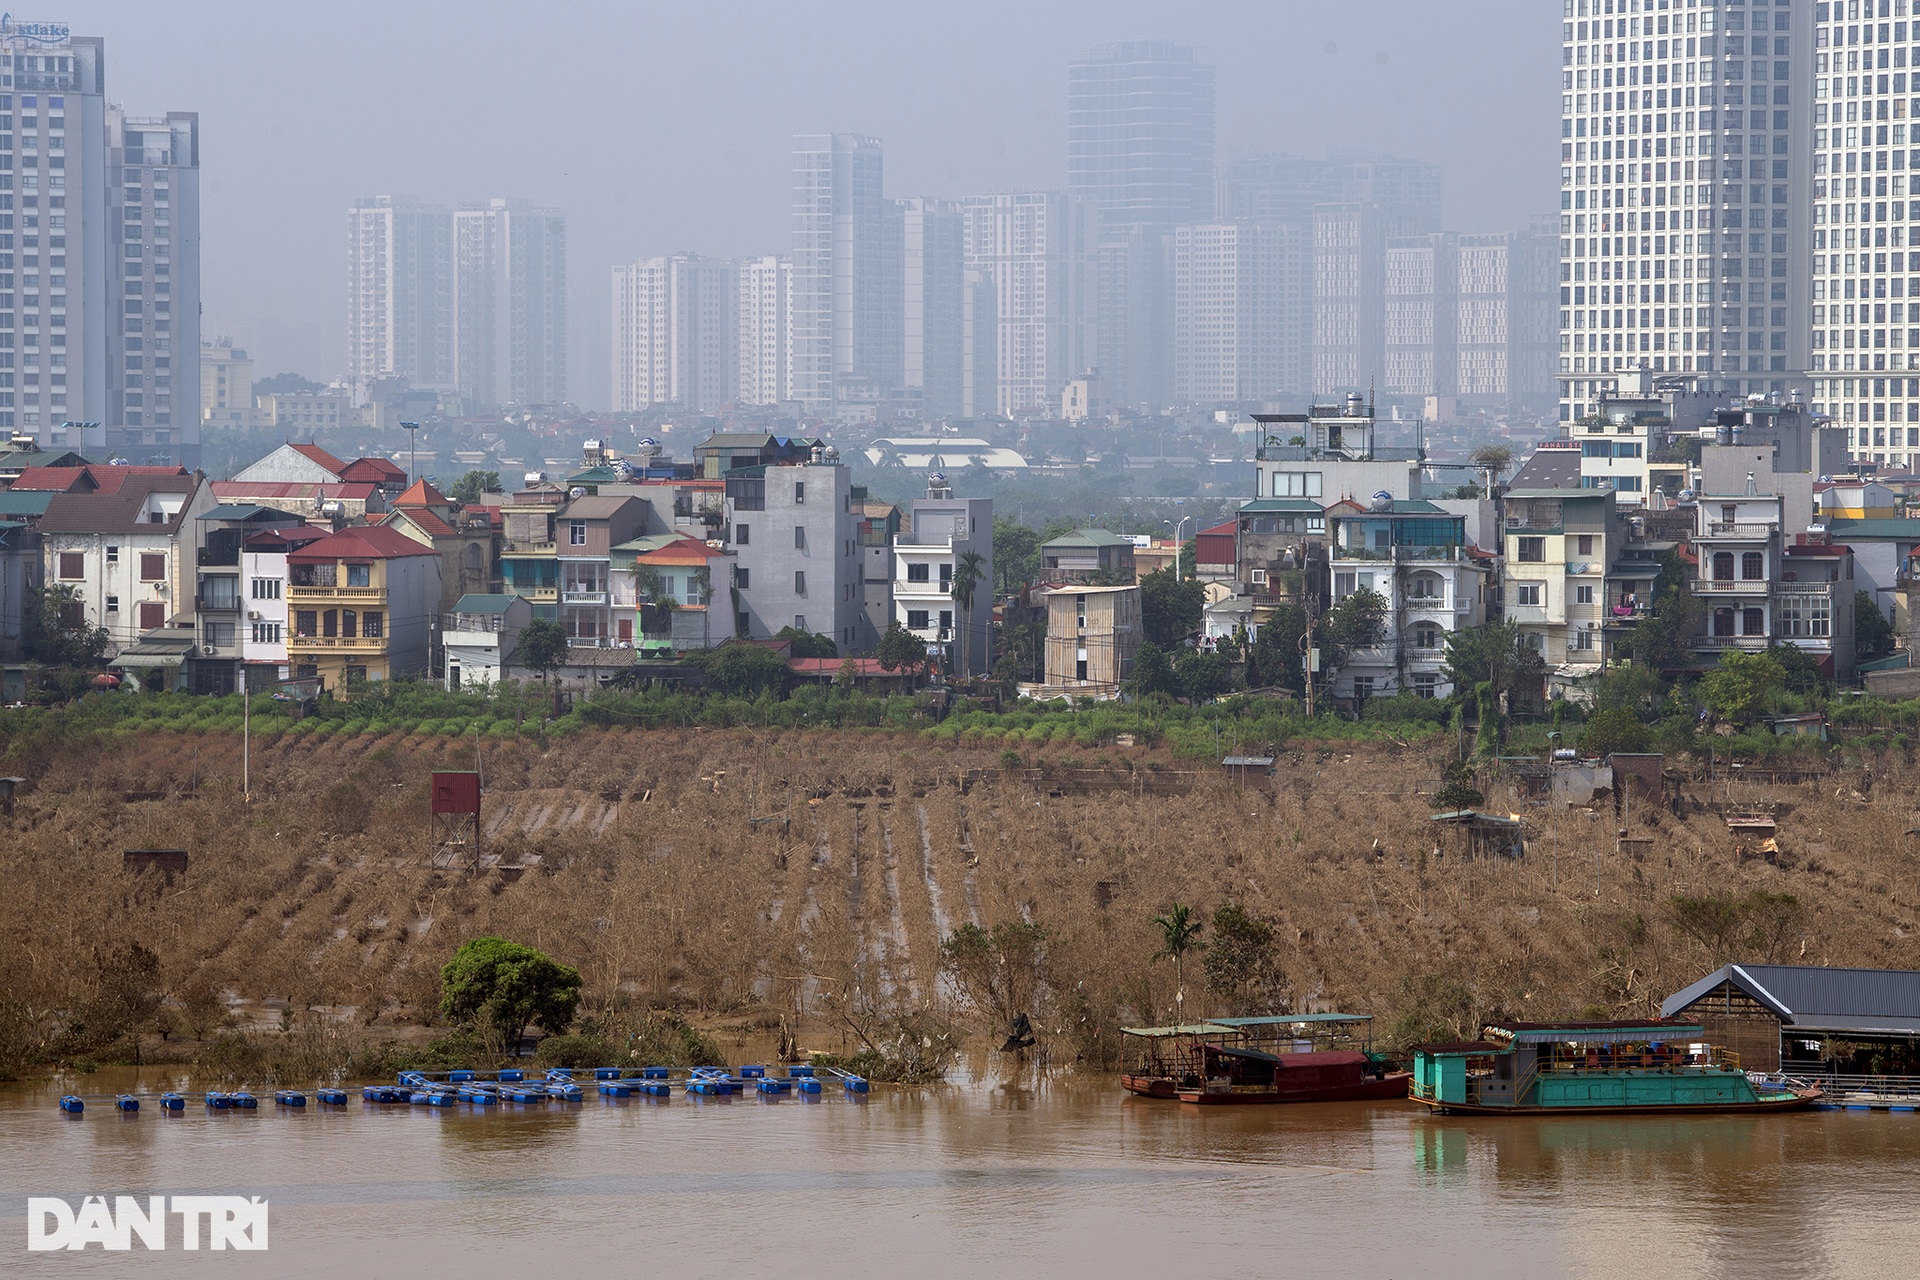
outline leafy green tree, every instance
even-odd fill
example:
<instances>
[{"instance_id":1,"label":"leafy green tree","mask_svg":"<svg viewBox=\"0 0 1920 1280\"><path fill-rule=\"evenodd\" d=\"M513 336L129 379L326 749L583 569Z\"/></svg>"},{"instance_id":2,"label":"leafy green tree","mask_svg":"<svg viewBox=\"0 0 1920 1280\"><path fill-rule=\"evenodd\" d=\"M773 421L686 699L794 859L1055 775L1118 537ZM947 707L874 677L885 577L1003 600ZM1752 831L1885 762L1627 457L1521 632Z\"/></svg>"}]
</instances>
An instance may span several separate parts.
<instances>
[{"instance_id":1,"label":"leafy green tree","mask_svg":"<svg viewBox=\"0 0 1920 1280\"><path fill-rule=\"evenodd\" d=\"M29 593L30 608L25 612L23 644L29 657L51 666L78 667L96 666L103 662L111 644L110 635L105 628L87 625L79 591L71 585L55 584Z\"/></svg>"},{"instance_id":2,"label":"leafy green tree","mask_svg":"<svg viewBox=\"0 0 1920 1280\"><path fill-rule=\"evenodd\" d=\"M773 649L739 640L733 640L714 648L703 650L688 657L687 662L700 671L710 687L731 695L750 695L764 693L783 697L791 688L797 677L786 661Z\"/></svg>"},{"instance_id":3,"label":"leafy green tree","mask_svg":"<svg viewBox=\"0 0 1920 1280\"><path fill-rule=\"evenodd\" d=\"M1602 757L1617 753L1638 753L1648 751L1651 741L1649 731L1641 719L1623 709L1597 711L1589 720L1580 740L1580 751L1586 757Z\"/></svg>"},{"instance_id":4,"label":"leafy green tree","mask_svg":"<svg viewBox=\"0 0 1920 1280\"><path fill-rule=\"evenodd\" d=\"M1479 446L1470 453L1469 461L1473 466L1492 470L1497 478L1512 466L1514 454L1509 446L1497 443Z\"/></svg>"},{"instance_id":5,"label":"leafy green tree","mask_svg":"<svg viewBox=\"0 0 1920 1280\"><path fill-rule=\"evenodd\" d=\"M558 962L534 948L489 935L465 942L442 970L441 1013L451 1022L488 1029L504 1044L515 1045L529 1025L534 1025L551 1034L563 1034L573 1021L581 995L581 976L578 970Z\"/></svg>"},{"instance_id":6,"label":"leafy green tree","mask_svg":"<svg viewBox=\"0 0 1920 1280\"><path fill-rule=\"evenodd\" d=\"M1137 696L1160 694L1177 697L1181 689L1174 667L1160 646L1149 641L1142 644L1136 654L1132 669L1127 678L1126 684L1129 691Z\"/></svg>"},{"instance_id":7,"label":"leafy green tree","mask_svg":"<svg viewBox=\"0 0 1920 1280\"><path fill-rule=\"evenodd\" d=\"M793 658L812 659L831 659L839 656L838 646L829 636L803 631L789 625L777 632L775 639L790 641L790 653Z\"/></svg>"},{"instance_id":8,"label":"leafy green tree","mask_svg":"<svg viewBox=\"0 0 1920 1280\"><path fill-rule=\"evenodd\" d=\"M1386 637L1387 603L1383 596L1370 588L1361 587L1337 603L1327 614L1324 637L1325 643L1337 652L1333 666L1338 664L1353 650L1379 645Z\"/></svg>"},{"instance_id":9,"label":"leafy green tree","mask_svg":"<svg viewBox=\"0 0 1920 1280\"><path fill-rule=\"evenodd\" d=\"M1166 912L1152 917L1152 922L1161 928L1163 943L1157 956L1172 959L1176 969L1176 1007L1184 1012L1184 959L1189 952L1204 947L1199 937L1205 924L1191 906L1176 901L1170 904Z\"/></svg>"},{"instance_id":10,"label":"leafy green tree","mask_svg":"<svg viewBox=\"0 0 1920 1280\"><path fill-rule=\"evenodd\" d=\"M1183 645L1189 635L1200 626L1205 602L1205 585L1192 578L1175 582L1173 573L1163 569L1147 575L1140 580L1142 631L1145 639L1170 650Z\"/></svg>"},{"instance_id":11,"label":"leafy green tree","mask_svg":"<svg viewBox=\"0 0 1920 1280\"><path fill-rule=\"evenodd\" d=\"M1747 653L1737 650L1727 650L1721 654L1719 665L1700 680L1698 690L1702 702L1721 720L1740 725L1746 724L1762 712L1785 683L1786 671L1779 661L1768 653Z\"/></svg>"},{"instance_id":12,"label":"leafy green tree","mask_svg":"<svg viewBox=\"0 0 1920 1280\"><path fill-rule=\"evenodd\" d=\"M1232 662L1217 653L1202 653L1190 650L1182 653L1174 665L1174 671L1181 694L1197 705L1234 691L1236 683Z\"/></svg>"},{"instance_id":13,"label":"leafy green tree","mask_svg":"<svg viewBox=\"0 0 1920 1280\"><path fill-rule=\"evenodd\" d=\"M553 673L566 662L568 647L567 637L560 623L554 620L537 618L530 621L521 631L515 660L521 667L539 674L543 682L549 681Z\"/></svg>"},{"instance_id":14,"label":"leafy green tree","mask_svg":"<svg viewBox=\"0 0 1920 1280\"><path fill-rule=\"evenodd\" d=\"M1871 593L1861 590L1855 593L1855 656L1858 661L1869 661L1888 656L1894 651L1896 638L1892 624L1880 608Z\"/></svg>"},{"instance_id":15,"label":"leafy green tree","mask_svg":"<svg viewBox=\"0 0 1920 1280\"><path fill-rule=\"evenodd\" d=\"M1476 628L1451 631L1446 635L1446 675L1456 691L1467 692L1482 684L1490 685L1495 695L1505 694L1510 700L1538 695L1546 669L1543 657L1528 641L1518 624L1510 619Z\"/></svg>"},{"instance_id":16,"label":"leafy green tree","mask_svg":"<svg viewBox=\"0 0 1920 1280\"><path fill-rule=\"evenodd\" d=\"M1280 964L1274 925L1253 915L1238 904L1227 901L1215 909L1212 920L1213 934L1204 965L1207 988L1217 1004L1224 1004L1231 1016L1260 1016L1283 1010L1286 980Z\"/></svg>"},{"instance_id":17,"label":"leafy green tree","mask_svg":"<svg viewBox=\"0 0 1920 1280\"><path fill-rule=\"evenodd\" d=\"M469 470L456 481L447 495L463 506L470 506L479 503L483 495L490 492L499 492L502 487L498 471Z\"/></svg>"},{"instance_id":18,"label":"leafy green tree","mask_svg":"<svg viewBox=\"0 0 1920 1280\"><path fill-rule=\"evenodd\" d=\"M1804 696L1823 696L1831 692L1832 682L1821 672L1818 661L1805 651L1791 644L1774 643L1765 651L1780 663L1785 673L1783 688L1789 693Z\"/></svg>"},{"instance_id":19,"label":"leafy green tree","mask_svg":"<svg viewBox=\"0 0 1920 1280\"><path fill-rule=\"evenodd\" d=\"M894 620L883 633L876 647L876 655L883 669L890 672L903 669L911 671L923 668L927 662L927 643Z\"/></svg>"},{"instance_id":20,"label":"leafy green tree","mask_svg":"<svg viewBox=\"0 0 1920 1280\"><path fill-rule=\"evenodd\" d=\"M1449 778L1437 789L1430 802L1432 808L1441 812L1455 812L1478 808L1485 803L1485 795L1464 776Z\"/></svg>"},{"instance_id":21,"label":"leafy green tree","mask_svg":"<svg viewBox=\"0 0 1920 1280\"><path fill-rule=\"evenodd\" d=\"M1040 570L1042 534L1008 517L998 516L994 520L992 552L1001 591L1008 593L1020 590L1035 580Z\"/></svg>"},{"instance_id":22,"label":"leafy green tree","mask_svg":"<svg viewBox=\"0 0 1920 1280\"><path fill-rule=\"evenodd\" d=\"M968 550L957 557L950 589L955 606L957 638L959 642L961 674L969 674L968 651L972 629L970 621L977 588L985 576L985 560L977 551Z\"/></svg>"},{"instance_id":23,"label":"leafy green tree","mask_svg":"<svg viewBox=\"0 0 1920 1280\"><path fill-rule=\"evenodd\" d=\"M1690 643L1701 631L1703 607L1687 588L1688 569L1676 553L1671 551L1662 556L1660 571L1654 583L1650 611L1635 624L1627 645L1635 665L1656 672L1689 668L1695 663Z\"/></svg>"}]
</instances>

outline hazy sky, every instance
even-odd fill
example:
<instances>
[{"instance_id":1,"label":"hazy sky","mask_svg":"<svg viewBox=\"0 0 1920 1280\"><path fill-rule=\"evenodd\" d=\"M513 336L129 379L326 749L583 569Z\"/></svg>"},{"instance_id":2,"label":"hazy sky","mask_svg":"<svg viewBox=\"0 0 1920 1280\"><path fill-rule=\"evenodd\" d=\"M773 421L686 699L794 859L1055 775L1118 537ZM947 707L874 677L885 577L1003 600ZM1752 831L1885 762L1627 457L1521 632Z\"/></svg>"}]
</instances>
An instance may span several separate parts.
<instances>
[{"instance_id":1,"label":"hazy sky","mask_svg":"<svg viewBox=\"0 0 1920 1280\"><path fill-rule=\"evenodd\" d=\"M342 372L345 208L359 195L395 192L446 203L503 194L555 205L570 218L570 396L587 407L607 404L609 267L617 261L682 250L724 255L787 251L789 234L789 151L794 132L859 131L885 140L888 195L950 196L1064 184L1065 64L1099 41L1169 37L1197 45L1217 69L1219 161L1271 150L1386 152L1444 163L1448 229L1487 232L1517 228L1556 205L1559 14L1541 0L1264 0L1260 3L1030 0L800 3L427 2L295 4L274 0L76 0L19 14L106 37L109 98L140 114L195 109L201 117L205 334L243 334L261 359L260 375L289 368L323 378Z\"/></svg>"}]
</instances>

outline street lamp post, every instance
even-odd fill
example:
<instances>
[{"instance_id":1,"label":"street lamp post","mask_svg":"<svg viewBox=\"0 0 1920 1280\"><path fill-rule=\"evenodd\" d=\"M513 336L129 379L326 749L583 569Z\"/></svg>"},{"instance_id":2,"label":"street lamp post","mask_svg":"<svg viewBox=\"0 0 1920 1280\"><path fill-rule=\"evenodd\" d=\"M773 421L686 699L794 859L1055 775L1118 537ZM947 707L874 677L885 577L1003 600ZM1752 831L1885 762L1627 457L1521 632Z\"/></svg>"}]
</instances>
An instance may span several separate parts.
<instances>
[{"instance_id":1,"label":"street lamp post","mask_svg":"<svg viewBox=\"0 0 1920 1280\"><path fill-rule=\"evenodd\" d=\"M416 461L416 449L417 435L420 425L417 421L401 421L399 425L409 433L409 458L408 481L410 487L413 481Z\"/></svg>"},{"instance_id":2,"label":"street lamp post","mask_svg":"<svg viewBox=\"0 0 1920 1280\"><path fill-rule=\"evenodd\" d=\"M1181 581L1181 569L1180 562L1181 540L1180 532L1186 522L1193 519L1193 515L1183 516L1175 526L1175 562L1174 566L1176 583Z\"/></svg>"}]
</instances>

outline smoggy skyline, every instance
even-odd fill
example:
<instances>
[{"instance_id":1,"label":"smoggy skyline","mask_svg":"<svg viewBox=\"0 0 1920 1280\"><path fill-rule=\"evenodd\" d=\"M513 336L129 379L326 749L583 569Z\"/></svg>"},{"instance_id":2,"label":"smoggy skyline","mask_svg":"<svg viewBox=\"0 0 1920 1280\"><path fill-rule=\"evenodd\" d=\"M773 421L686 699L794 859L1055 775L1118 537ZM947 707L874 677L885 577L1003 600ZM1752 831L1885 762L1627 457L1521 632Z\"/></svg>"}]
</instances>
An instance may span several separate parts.
<instances>
[{"instance_id":1,"label":"smoggy skyline","mask_svg":"<svg viewBox=\"0 0 1920 1280\"><path fill-rule=\"evenodd\" d=\"M1376 0L1338 5L1198 3L1177 11L1132 0L1046 6L986 3L912 16L880 4L552 5L537 11L493 3L340 4L307 11L191 1L159 7L83 1L29 14L106 38L108 98L138 111L197 110L202 121L204 334L235 333L253 344L261 376L287 368L325 379L342 371L346 209L357 196L393 192L445 203L504 195L563 209L569 223L569 397L590 408L607 404L609 269L617 261L684 250L725 256L788 251L793 134L855 130L884 139L887 194L945 196L1064 186L1066 63L1102 41L1161 38L1192 43L1217 69L1219 164L1266 151L1391 153L1444 165L1448 230L1510 230L1557 206L1558 14L1514 0L1459 9Z\"/></svg>"}]
</instances>

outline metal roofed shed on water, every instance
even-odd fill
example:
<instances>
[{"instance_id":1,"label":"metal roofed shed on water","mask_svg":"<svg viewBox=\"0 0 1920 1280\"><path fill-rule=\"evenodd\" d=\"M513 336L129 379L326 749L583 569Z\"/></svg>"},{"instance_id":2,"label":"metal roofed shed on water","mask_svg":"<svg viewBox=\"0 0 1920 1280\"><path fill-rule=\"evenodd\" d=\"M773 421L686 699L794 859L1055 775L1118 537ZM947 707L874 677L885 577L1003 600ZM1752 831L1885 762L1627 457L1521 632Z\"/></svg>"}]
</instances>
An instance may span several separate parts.
<instances>
[{"instance_id":1,"label":"metal roofed shed on water","mask_svg":"<svg viewBox=\"0 0 1920 1280\"><path fill-rule=\"evenodd\" d=\"M1920 971L1761 964L1727 964L1668 997L1662 1004L1663 1015L1697 1018L1715 1036L1737 1050L1750 1069L1813 1075L1834 1070L1858 1072L1876 1056L1893 1070L1920 1074L1920 1055L1914 1048L1920 1037ZM1838 1062L1840 1053L1867 1061Z\"/></svg>"}]
</instances>

